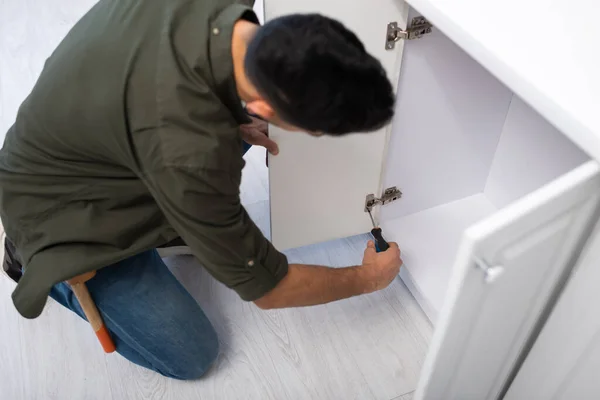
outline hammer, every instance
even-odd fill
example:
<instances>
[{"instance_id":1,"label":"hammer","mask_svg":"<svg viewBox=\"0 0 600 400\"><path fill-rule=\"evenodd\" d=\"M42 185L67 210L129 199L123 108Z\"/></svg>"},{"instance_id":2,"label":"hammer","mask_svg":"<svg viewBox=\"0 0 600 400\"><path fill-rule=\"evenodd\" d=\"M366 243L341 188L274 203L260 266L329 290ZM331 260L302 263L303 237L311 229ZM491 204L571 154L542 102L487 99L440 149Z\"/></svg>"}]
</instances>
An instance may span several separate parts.
<instances>
[{"instance_id":1,"label":"hammer","mask_svg":"<svg viewBox=\"0 0 600 400\"><path fill-rule=\"evenodd\" d=\"M87 273L77 276L67 281L81 306L85 315L96 335L101 345L106 353L113 353L116 349L115 345L92 298L85 283L96 275L96 271L92 271Z\"/></svg>"}]
</instances>

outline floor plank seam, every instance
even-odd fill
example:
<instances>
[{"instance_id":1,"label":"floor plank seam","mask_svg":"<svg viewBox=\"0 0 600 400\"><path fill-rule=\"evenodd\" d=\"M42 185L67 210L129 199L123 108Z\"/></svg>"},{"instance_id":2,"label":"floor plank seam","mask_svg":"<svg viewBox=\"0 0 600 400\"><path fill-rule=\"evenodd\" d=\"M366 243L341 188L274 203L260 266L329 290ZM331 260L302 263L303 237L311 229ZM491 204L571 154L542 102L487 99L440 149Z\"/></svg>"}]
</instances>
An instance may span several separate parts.
<instances>
[{"instance_id":1,"label":"floor plank seam","mask_svg":"<svg viewBox=\"0 0 600 400\"><path fill-rule=\"evenodd\" d=\"M411 391L410 391L399 396L395 397L389 400L405 400L406 398L406 396L413 395L417 391L415 390ZM412 399L412 396L411 397Z\"/></svg>"}]
</instances>

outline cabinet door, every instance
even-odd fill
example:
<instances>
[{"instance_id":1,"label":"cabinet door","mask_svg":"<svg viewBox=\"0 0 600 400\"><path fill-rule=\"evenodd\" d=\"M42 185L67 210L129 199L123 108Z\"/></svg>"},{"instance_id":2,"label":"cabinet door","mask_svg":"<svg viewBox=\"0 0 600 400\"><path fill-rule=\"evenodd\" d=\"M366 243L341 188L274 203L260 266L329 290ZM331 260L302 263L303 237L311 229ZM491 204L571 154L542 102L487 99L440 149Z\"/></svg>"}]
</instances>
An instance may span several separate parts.
<instances>
[{"instance_id":1,"label":"cabinet door","mask_svg":"<svg viewBox=\"0 0 600 400\"><path fill-rule=\"evenodd\" d=\"M563 291L557 303L510 387L504 399L509 400L531 399L582 400L600 398L600 381L597 374L600 369L600 314L597 307L600 302L600 293L597 286L600 281L600 270L597 265L600 258L600 224L597 224L594 234L588 243L573 273Z\"/></svg>"},{"instance_id":2,"label":"cabinet door","mask_svg":"<svg viewBox=\"0 0 600 400\"><path fill-rule=\"evenodd\" d=\"M270 135L280 146L280 155L269 158L269 173L272 240L276 247L283 249L290 248L366 232L372 228L368 215L364 211L365 196L370 193L379 194L385 150L389 135L389 126L371 134L355 134L340 138L325 137L315 138L303 133L293 133L271 126ZM369 52L381 61L395 87L399 73L403 42L397 42L394 50L385 50L386 29L389 22L396 21L400 27L405 28L409 8L402 0L360 0L349 3L341 0L265 0L265 17L267 21L279 16L292 13L319 13L337 19L357 34Z\"/></svg>"},{"instance_id":3,"label":"cabinet door","mask_svg":"<svg viewBox=\"0 0 600 400\"><path fill-rule=\"evenodd\" d=\"M446 299L424 368L415 399L476 400L499 398L521 355L538 324L545 314L549 300L568 275L592 225L600 197L600 170L596 161L590 161L468 229L465 233L460 246Z\"/></svg>"}]
</instances>

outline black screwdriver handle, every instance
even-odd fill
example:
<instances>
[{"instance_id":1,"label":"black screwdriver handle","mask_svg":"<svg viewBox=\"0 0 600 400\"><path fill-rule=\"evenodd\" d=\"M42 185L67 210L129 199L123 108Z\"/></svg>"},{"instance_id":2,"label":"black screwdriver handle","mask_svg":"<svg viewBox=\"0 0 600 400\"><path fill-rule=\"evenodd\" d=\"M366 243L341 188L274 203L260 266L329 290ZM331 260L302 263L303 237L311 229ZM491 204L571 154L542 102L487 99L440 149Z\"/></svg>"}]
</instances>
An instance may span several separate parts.
<instances>
[{"instance_id":1,"label":"black screwdriver handle","mask_svg":"<svg viewBox=\"0 0 600 400\"><path fill-rule=\"evenodd\" d=\"M389 248L389 244L387 242L383 237L381 228L375 228L371 230L371 234L372 234L375 240L375 244L376 250L377 252L381 252L385 251Z\"/></svg>"}]
</instances>

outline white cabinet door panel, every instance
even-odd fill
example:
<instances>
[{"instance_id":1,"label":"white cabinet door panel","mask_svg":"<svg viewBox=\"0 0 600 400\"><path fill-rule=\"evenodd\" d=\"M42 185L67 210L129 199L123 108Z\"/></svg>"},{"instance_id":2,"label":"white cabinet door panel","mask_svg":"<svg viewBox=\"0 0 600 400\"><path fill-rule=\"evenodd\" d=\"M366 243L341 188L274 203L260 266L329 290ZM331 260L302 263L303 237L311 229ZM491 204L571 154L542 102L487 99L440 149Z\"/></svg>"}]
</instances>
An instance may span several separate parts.
<instances>
[{"instance_id":1,"label":"white cabinet door panel","mask_svg":"<svg viewBox=\"0 0 600 400\"><path fill-rule=\"evenodd\" d=\"M303 133L292 133L270 126L270 135L280 146L280 155L269 158L269 170L272 240L276 247L285 249L367 232L372 228L368 216L364 211L365 196L370 193L381 193L380 185L386 146L389 134L389 126L371 134L355 134L340 138L321 137L315 138ZM399 41L391 52L385 49L386 26L390 21L397 21L400 27L405 27L409 8L403 0L360 0L349 3L345 1L295 0L266 0L264 5L266 21L282 15L293 13L319 13L337 19L357 34L369 52L381 61L395 87L399 73L403 42Z\"/></svg>"},{"instance_id":2,"label":"white cabinet door panel","mask_svg":"<svg viewBox=\"0 0 600 400\"><path fill-rule=\"evenodd\" d=\"M511 373L519 355L543 311L546 303L573 264L572 255L578 251L591 224L600 198L600 170L596 161L590 161L527 196L467 230L459 250L447 296L415 399L439 400L497 399L502 390L507 378ZM501 268L503 272L490 282L486 281L486 273L477 265Z\"/></svg>"},{"instance_id":3,"label":"white cabinet door panel","mask_svg":"<svg viewBox=\"0 0 600 400\"><path fill-rule=\"evenodd\" d=\"M598 223L594 234L589 241L573 273L546 323L504 398L506 400L519 400L523 399L590 400L600 398L600 381L597 374L600 369L600 315L598 311L600 300L598 285L600 281L600 270L598 266L600 258L600 224Z\"/></svg>"}]
</instances>

